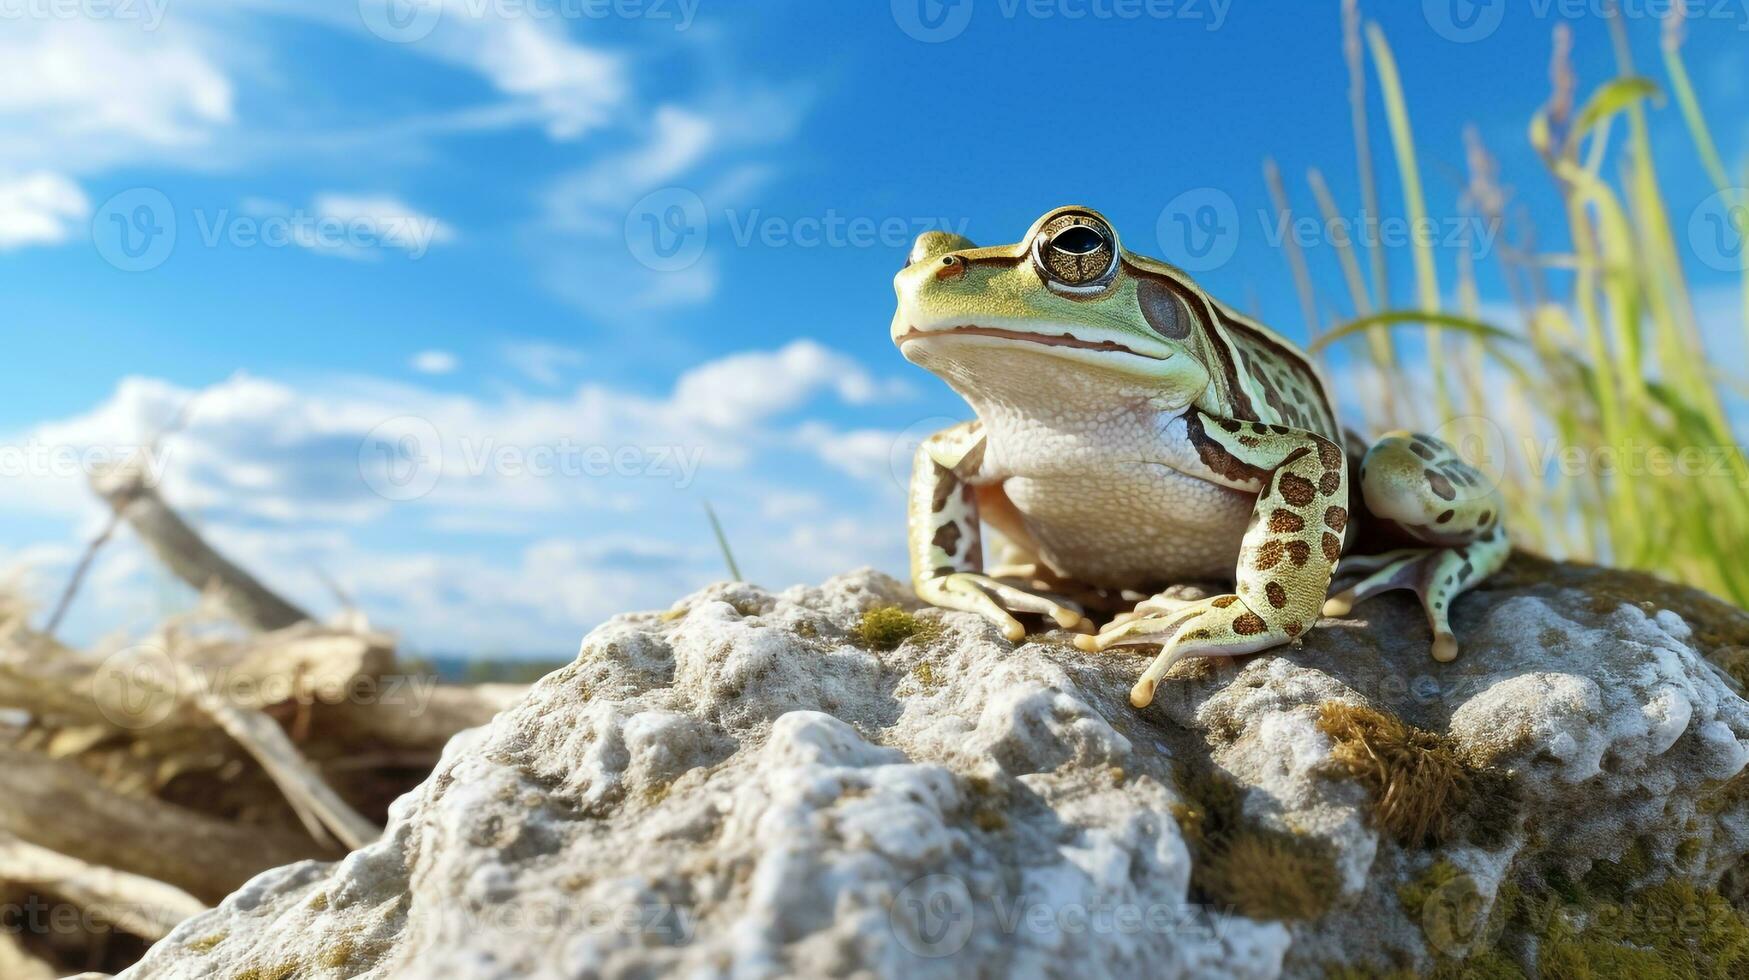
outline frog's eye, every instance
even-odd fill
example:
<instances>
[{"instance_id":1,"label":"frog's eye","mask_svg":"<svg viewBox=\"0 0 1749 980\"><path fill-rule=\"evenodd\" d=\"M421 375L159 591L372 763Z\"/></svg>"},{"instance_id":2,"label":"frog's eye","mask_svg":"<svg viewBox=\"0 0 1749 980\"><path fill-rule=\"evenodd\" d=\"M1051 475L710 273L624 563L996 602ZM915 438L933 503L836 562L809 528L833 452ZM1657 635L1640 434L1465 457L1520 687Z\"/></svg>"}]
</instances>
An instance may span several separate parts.
<instances>
[{"instance_id":1,"label":"frog's eye","mask_svg":"<svg viewBox=\"0 0 1749 980\"><path fill-rule=\"evenodd\" d=\"M1091 292L1101 290L1115 278L1118 266L1118 249L1116 236L1106 223L1094 215L1070 211L1058 216L1046 224L1035 237L1032 250L1034 263L1040 274L1051 287L1067 292Z\"/></svg>"}]
</instances>

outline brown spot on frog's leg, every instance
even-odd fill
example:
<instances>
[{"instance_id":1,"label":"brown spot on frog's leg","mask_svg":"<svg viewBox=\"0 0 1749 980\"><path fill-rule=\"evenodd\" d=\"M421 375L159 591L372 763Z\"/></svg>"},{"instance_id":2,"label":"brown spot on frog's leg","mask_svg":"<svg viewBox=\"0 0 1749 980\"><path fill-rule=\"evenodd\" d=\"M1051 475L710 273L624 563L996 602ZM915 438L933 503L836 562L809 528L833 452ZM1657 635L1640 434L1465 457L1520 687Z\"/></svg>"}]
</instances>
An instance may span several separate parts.
<instances>
[{"instance_id":1,"label":"brown spot on frog's leg","mask_svg":"<svg viewBox=\"0 0 1749 980\"><path fill-rule=\"evenodd\" d=\"M1259 546L1252 561L1253 567L1260 570L1270 570L1280 563L1285 552L1284 542L1274 539L1269 539Z\"/></svg>"},{"instance_id":2,"label":"brown spot on frog's leg","mask_svg":"<svg viewBox=\"0 0 1749 980\"><path fill-rule=\"evenodd\" d=\"M1282 476L1278 484L1282 496L1291 506L1302 507L1311 504L1317 490L1310 481L1296 474L1288 473Z\"/></svg>"},{"instance_id":3,"label":"brown spot on frog's leg","mask_svg":"<svg viewBox=\"0 0 1749 980\"><path fill-rule=\"evenodd\" d=\"M1349 519L1349 514L1346 508L1337 506L1330 506L1325 511L1324 520L1327 527L1339 533L1343 531Z\"/></svg>"},{"instance_id":4,"label":"brown spot on frog's leg","mask_svg":"<svg viewBox=\"0 0 1749 980\"><path fill-rule=\"evenodd\" d=\"M1318 444L1318 450L1320 461L1325 470L1330 471L1341 472L1344 467L1344 460L1341 450L1333 443L1321 439Z\"/></svg>"},{"instance_id":5,"label":"brown spot on frog's leg","mask_svg":"<svg viewBox=\"0 0 1749 980\"><path fill-rule=\"evenodd\" d=\"M962 530L958 522L954 521L944 524L936 530L931 543L950 555L957 555L959 546L962 536Z\"/></svg>"},{"instance_id":6,"label":"brown spot on frog's leg","mask_svg":"<svg viewBox=\"0 0 1749 980\"><path fill-rule=\"evenodd\" d=\"M1267 625L1265 621L1255 613L1247 612L1234 619L1232 625L1233 631L1242 636L1250 636L1260 634L1266 631Z\"/></svg>"},{"instance_id":7,"label":"brown spot on frog's leg","mask_svg":"<svg viewBox=\"0 0 1749 980\"><path fill-rule=\"evenodd\" d=\"M1309 559L1311 553L1309 544L1302 540L1293 540L1286 543L1286 547L1290 561L1297 567L1303 567Z\"/></svg>"},{"instance_id":8,"label":"brown spot on frog's leg","mask_svg":"<svg viewBox=\"0 0 1749 980\"><path fill-rule=\"evenodd\" d=\"M1326 471L1320 478L1318 486L1319 492L1325 496L1333 496L1342 485L1343 475L1340 471Z\"/></svg>"},{"instance_id":9,"label":"brown spot on frog's leg","mask_svg":"<svg viewBox=\"0 0 1749 980\"><path fill-rule=\"evenodd\" d=\"M1278 508L1271 513L1268 526L1271 533L1280 534L1289 534L1296 533L1304 529L1306 523L1299 515L1289 510Z\"/></svg>"},{"instance_id":10,"label":"brown spot on frog's leg","mask_svg":"<svg viewBox=\"0 0 1749 980\"><path fill-rule=\"evenodd\" d=\"M961 491L962 485L954 476L951 470L936 463L932 463L935 469L933 492L931 503L931 513L941 513L955 494Z\"/></svg>"},{"instance_id":11,"label":"brown spot on frog's leg","mask_svg":"<svg viewBox=\"0 0 1749 980\"><path fill-rule=\"evenodd\" d=\"M1234 595L1223 595L1212 600L1211 605L1215 608L1226 608L1238 601L1238 597Z\"/></svg>"},{"instance_id":12,"label":"brown spot on frog's leg","mask_svg":"<svg viewBox=\"0 0 1749 980\"><path fill-rule=\"evenodd\" d=\"M1325 560L1334 565L1341 556L1342 542L1341 538L1334 534L1325 531L1321 539L1321 545Z\"/></svg>"},{"instance_id":13,"label":"brown spot on frog's leg","mask_svg":"<svg viewBox=\"0 0 1749 980\"><path fill-rule=\"evenodd\" d=\"M1434 493L1442 499L1449 501L1455 499L1456 491L1449 479L1443 475L1431 469L1426 469L1424 474L1430 487Z\"/></svg>"},{"instance_id":14,"label":"brown spot on frog's leg","mask_svg":"<svg viewBox=\"0 0 1749 980\"><path fill-rule=\"evenodd\" d=\"M1273 580L1267 583L1265 591L1269 603L1273 608L1280 609L1285 607L1288 597L1285 588L1278 582Z\"/></svg>"}]
</instances>

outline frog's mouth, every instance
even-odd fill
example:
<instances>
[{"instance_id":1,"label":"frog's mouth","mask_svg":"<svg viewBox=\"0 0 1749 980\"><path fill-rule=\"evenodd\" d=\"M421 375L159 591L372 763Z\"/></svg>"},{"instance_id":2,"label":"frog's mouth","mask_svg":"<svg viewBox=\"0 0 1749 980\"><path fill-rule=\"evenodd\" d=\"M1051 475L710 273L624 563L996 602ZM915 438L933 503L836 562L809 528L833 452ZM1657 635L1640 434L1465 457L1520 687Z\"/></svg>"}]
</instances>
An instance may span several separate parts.
<instances>
[{"instance_id":1,"label":"frog's mouth","mask_svg":"<svg viewBox=\"0 0 1749 980\"><path fill-rule=\"evenodd\" d=\"M948 328L925 331L913 327L899 339L899 344L943 335L982 336L1035 343L1042 345L1119 353L1156 360L1167 360L1172 355L1146 353L1138 351L1112 340L1087 340L1068 333L1053 335L994 327L965 325Z\"/></svg>"}]
</instances>

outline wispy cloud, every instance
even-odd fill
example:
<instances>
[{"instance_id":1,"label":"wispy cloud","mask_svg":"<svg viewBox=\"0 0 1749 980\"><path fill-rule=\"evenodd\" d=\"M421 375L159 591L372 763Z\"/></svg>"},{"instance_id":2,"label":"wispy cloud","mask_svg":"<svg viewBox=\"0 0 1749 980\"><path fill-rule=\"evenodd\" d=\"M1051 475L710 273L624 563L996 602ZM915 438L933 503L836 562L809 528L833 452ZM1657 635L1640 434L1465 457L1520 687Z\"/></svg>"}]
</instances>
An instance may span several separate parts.
<instances>
[{"instance_id":1,"label":"wispy cloud","mask_svg":"<svg viewBox=\"0 0 1749 980\"><path fill-rule=\"evenodd\" d=\"M449 351L433 349L419 352L410 359L410 367L419 373L431 375L444 375L453 373L459 366L459 360L456 355Z\"/></svg>"},{"instance_id":2,"label":"wispy cloud","mask_svg":"<svg viewBox=\"0 0 1749 980\"><path fill-rule=\"evenodd\" d=\"M194 25L179 25L179 31L145 31L127 21L8 19L0 38L0 169L21 170L43 168L77 174L140 161L187 159L187 155L211 144L236 119L233 81L210 54L211 38Z\"/></svg>"},{"instance_id":3,"label":"wispy cloud","mask_svg":"<svg viewBox=\"0 0 1749 980\"><path fill-rule=\"evenodd\" d=\"M524 378L545 386L552 387L559 384L564 373L580 366L586 361L583 353L576 349L543 342L516 342L504 345L501 351L502 358Z\"/></svg>"},{"instance_id":4,"label":"wispy cloud","mask_svg":"<svg viewBox=\"0 0 1749 980\"><path fill-rule=\"evenodd\" d=\"M64 243L76 234L76 229L90 215L90 203L78 185L64 175L46 171L39 171L12 179L0 179L0 250L32 245L52 245Z\"/></svg>"}]
</instances>

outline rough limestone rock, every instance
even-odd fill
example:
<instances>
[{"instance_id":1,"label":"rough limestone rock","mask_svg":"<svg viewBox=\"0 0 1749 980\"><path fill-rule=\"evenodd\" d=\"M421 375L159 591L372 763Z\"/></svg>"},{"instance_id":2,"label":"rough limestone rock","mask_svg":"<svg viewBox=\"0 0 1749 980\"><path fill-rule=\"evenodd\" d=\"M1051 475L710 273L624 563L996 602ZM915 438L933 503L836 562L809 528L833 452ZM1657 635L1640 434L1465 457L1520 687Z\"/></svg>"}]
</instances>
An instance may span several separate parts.
<instances>
[{"instance_id":1,"label":"rough limestone rock","mask_svg":"<svg viewBox=\"0 0 1749 980\"><path fill-rule=\"evenodd\" d=\"M1318 977L1333 969L1426 971L1498 940L1501 898L1514 889L1625 891L1677 877L1709 889L1749 851L1749 794L1737 792L1749 753L1749 710L1726 671L1749 626L1724 605L1644 577L1517 559L1499 579L1457 603L1455 621L1466 652L1454 665L1433 663L1418 610L1405 596L1376 598L1281 654L1177 667L1144 712L1126 702L1146 654L1081 655L1058 633L1013 646L977 617L929 609L910 616L870 611L918 604L898 582L868 570L775 595L745 584L707 588L667 612L622 615L591 633L577 658L485 728L457 737L431 779L396 804L384 839L335 864L303 863L264 873L215 910L183 924L125 977L168 977L1011 976ZM1334 706L1369 707L1426 732L1423 759L1459 767L1469 789L1438 834L1405 839L1379 800L1387 789L1410 812L1439 788L1437 777L1382 787L1344 766L1326 717ZM1533 968L1539 951L1534 936L1501 954Z\"/></svg>"}]
</instances>

